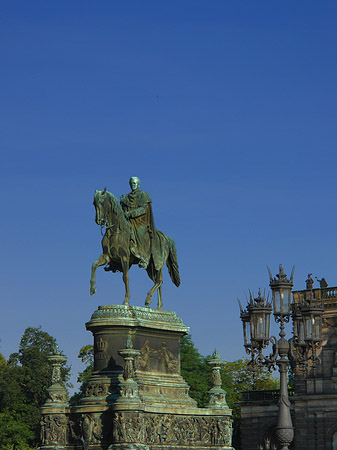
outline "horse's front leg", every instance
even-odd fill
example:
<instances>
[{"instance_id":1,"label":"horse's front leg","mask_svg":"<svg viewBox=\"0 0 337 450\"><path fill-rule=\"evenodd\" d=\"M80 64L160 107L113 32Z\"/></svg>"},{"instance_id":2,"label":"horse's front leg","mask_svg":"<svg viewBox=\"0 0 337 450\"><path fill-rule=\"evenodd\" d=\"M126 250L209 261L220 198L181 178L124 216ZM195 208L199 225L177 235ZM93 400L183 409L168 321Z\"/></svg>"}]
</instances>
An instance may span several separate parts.
<instances>
[{"instance_id":1,"label":"horse's front leg","mask_svg":"<svg viewBox=\"0 0 337 450\"><path fill-rule=\"evenodd\" d=\"M95 281L96 269L101 266L107 264L109 260L109 258L107 255L103 254L101 254L99 258L95 261L93 262L91 270L90 289L90 295L92 295L96 294L97 291L95 285Z\"/></svg>"},{"instance_id":2,"label":"horse's front leg","mask_svg":"<svg viewBox=\"0 0 337 450\"><path fill-rule=\"evenodd\" d=\"M125 287L125 298L123 304L128 306L129 304L130 293L129 288L129 273L128 275L129 267L129 262L125 260L122 260L123 280Z\"/></svg>"}]
</instances>

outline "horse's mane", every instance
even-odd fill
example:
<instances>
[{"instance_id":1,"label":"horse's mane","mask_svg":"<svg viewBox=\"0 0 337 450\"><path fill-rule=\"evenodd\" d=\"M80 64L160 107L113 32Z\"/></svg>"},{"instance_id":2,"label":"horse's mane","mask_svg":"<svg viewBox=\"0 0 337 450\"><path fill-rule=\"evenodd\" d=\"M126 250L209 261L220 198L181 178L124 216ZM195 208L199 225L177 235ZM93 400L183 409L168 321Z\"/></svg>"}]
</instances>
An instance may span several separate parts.
<instances>
[{"instance_id":1,"label":"horse's mane","mask_svg":"<svg viewBox=\"0 0 337 450\"><path fill-rule=\"evenodd\" d=\"M129 229L130 225L130 224L126 219L124 213L120 204L117 198L111 192L107 191L105 193L109 198L111 206L112 212L116 217L116 221L119 225L120 228Z\"/></svg>"},{"instance_id":2,"label":"horse's mane","mask_svg":"<svg viewBox=\"0 0 337 450\"><path fill-rule=\"evenodd\" d=\"M120 204L117 198L112 193L107 191L106 193L110 198L111 207L112 211L116 216L118 224L119 223L123 222L122 223L127 226L129 225L129 223L126 219L124 213Z\"/></svg>"}]
</instances>

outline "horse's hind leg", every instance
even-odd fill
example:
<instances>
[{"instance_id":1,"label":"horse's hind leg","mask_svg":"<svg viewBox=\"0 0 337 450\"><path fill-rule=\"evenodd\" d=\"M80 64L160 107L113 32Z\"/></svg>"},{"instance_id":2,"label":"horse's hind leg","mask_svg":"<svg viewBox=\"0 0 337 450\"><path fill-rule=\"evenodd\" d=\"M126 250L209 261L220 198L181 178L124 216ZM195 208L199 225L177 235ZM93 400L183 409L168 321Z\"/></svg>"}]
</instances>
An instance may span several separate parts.
<instances>
[{"instance_id":1,"label":"horse's hind leg","mask_svg":"<svg viewBox=\"0 0 337 450\"><path fill-rule=\"evenodd\" d=\"M150 306L152 300L152 296L156 290L160 288L163 281L162 280L162 268L156 273L155 280L155 284L147 294L146 300L145 302L145 306L148 307ZM158 308L156 309L161 309L162 305L161 296L161 291L159 292L158 290Z\"/></svg>"},{"instance_id":2,"label":"horse's hind leg","mask_svg":"<svg viewBox=\"0 0 337 450\"><path fill-rule=\"evenodd\" d=\"M107 255L103 254L101 254L99 258L95 261L93 262L91 270L90 289L90 295L92 295L96 294L97 291L95 285L95 281L96 269L101 266L107 264L109 260L109 258Z\"/></svg>"},{"instance_id":3,"label":"horse's hind leg","mask_svg":"<svg viewBox=\"0 0 337 450\"><path fill-rule=\"evenodd\" d=\"M160 285L159 285L157 290L158 302L157 309L160 310L161 310L163 305L162 300L162 292L161 287L163 282L162 277L162 271L161 269L160 274L161 274Z\"/></svg>"},{"instance_id":4,"label":"horse's hind leg","mask_svg":"<svg viewBox=\"0 0 337 450\"><path fill-rule=\"evenodd\" d=\"M162 309L163 305L163 302L161 294L161 286L163 283L163 279L162 282L161 282L159 287L158 288L157 292L158 298L158 304L157 309Z\"/></svg>"}]
</instances>

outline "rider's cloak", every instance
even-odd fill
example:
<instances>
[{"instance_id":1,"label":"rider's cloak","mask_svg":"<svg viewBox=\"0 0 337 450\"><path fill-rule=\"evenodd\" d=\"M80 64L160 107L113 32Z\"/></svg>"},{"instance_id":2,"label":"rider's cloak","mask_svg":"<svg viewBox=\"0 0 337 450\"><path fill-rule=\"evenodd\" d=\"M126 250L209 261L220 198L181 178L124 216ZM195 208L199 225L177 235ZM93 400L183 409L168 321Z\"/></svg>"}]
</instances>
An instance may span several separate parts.
<instances>
[{"instance_id":1,"label":"rider's cloak","mask_svg":"<svg viewBox=\"0 0 337 450\"><path fill-rule=\"evenodd\" d=\"M126 195L121 197L120 203L124 212L129 212L128 217L133 231L130 245L131 251L139 260L139 266L147 268L152 255L155 267L158 271L163 265L165 260L162 249L162 240L165 236L155 228L153 214L151 205L152 201L148 193L138 189Z\"/></svg>"}]
</instances>

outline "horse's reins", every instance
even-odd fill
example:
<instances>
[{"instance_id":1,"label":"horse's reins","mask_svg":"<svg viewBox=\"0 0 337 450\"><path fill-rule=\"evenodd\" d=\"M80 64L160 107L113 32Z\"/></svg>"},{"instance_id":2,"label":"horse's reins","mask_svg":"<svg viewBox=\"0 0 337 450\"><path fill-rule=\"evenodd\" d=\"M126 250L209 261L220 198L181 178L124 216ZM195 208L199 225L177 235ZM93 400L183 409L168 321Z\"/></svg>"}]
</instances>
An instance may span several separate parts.
<instances>
[{"instance_id":1,"label":"horse's reins","mask_svg":"<svg viewBox=\"0 0 337 450\"><path fill-rule=\"evenodd\" d=\"M106 230L111 230L113 227L113 225L108 225L107 221L104 221L106 222L102 225L100 225L100 231L102 236L104 236L103 231L103 229L105 226ZM115 231L114 235L115 234L119 234L119 231Z\"/></svg>"},{"instance_id":2,"label":"horse's reins","mask_svg":"<svg viewBox=\"0 0 337 450\"><path fill-rule=\"evenodd\" d=\"M107 218L107 216L106 215L104 220L105 220L103 225L100 225L100 227L101 235L104 236L103 229L105 226L106 230L106 231L111 230L112 233L115 234L119 234L120 232L121 231L117 231L118 229L117 223L113 225L109 225ZM113 229L114 225L116 228L116 229L114 232Z\"/></svg>"}]
</instances>

